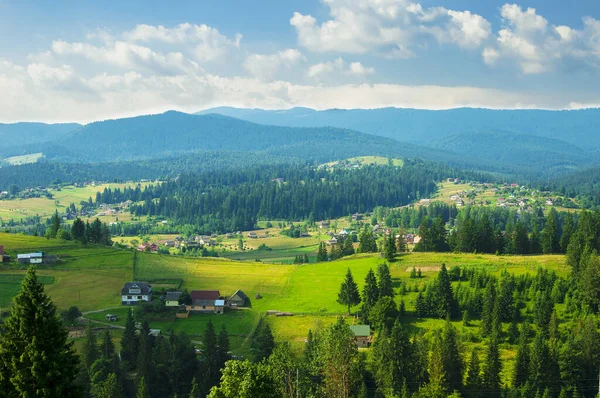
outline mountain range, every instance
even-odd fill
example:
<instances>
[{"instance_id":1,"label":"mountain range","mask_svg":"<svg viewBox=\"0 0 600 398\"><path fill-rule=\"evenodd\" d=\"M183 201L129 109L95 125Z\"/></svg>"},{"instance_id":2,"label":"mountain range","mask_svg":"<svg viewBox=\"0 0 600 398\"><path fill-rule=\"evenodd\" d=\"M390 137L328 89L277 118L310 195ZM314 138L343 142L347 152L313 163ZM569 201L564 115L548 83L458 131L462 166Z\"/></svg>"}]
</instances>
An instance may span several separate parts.
<instances>
[{"instance_id":1,"label":"mountain range","mask_svg":"<svg viewBox=\"0 0 600 398\"><path fill-rule=\"evenodd\" d=\"M94 122L86 125L29 123L0 124L0 158L39 152L43 153L46 161L88 163L135 161L169 158L199 152L214 151L250 153L265 157L276 156L306 161L328 161L363 155L421 158L466 168L505 174L544 177L569 173L600 165L600 134L600 110L560 111L526 110L512 111L464 108L440 111L389 108L369 110L336 110L318 111L306 108L275 111L221 107L192 114L171 111L161 114Z\"/></svg>"}]
</instances>

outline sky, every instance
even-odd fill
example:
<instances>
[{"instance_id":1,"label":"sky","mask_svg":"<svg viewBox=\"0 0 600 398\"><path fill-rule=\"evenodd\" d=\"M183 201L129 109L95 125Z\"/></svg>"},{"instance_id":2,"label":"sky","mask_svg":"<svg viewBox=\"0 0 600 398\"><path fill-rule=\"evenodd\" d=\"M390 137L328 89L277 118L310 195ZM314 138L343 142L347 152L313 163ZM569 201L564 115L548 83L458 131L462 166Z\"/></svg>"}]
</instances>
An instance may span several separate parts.
<instances>
[{"instance_id":1,"label":"sky","mask_svg":"<svg viewBox=\"0 0 600 398\"><path fill-rule=\"evenodd\" d=\"M64 0L59 2L43 0L0 0L0 122L33 121L56 122L86 122L175 110L193 112L217 106L274 109L302 106L316 109L402 107L428 109L445 109L458 107L572 109L600 106L600 2L596 0L522 0L518 3L490 0L234 0L169 1L135 0L122 1Z\"/></svg>"}]
</instances>

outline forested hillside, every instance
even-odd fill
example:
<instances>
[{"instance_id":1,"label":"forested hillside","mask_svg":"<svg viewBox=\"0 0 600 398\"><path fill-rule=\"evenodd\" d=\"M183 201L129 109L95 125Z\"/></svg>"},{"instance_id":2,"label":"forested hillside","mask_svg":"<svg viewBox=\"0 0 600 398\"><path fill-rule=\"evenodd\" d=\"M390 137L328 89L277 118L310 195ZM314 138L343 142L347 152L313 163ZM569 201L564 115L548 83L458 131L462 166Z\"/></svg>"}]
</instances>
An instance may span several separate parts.
<instances>
[{"instance_id":1,"label":"forested hillside","mask_svg":"<svg viewBox=\"0 0 600 398\"><path fill-rule=\"evenodd\" d=\"M600 127L600 109L591 109L567 111L529 110L500 110L473 108L460 108L445 110L426 110L402 108L360 109L333 109L318 111L306 108L295 108L287 110L242 109L224 107L205 110L198 113L203 114L217 113L258 123L283 126L312 127L328 126L351 129L395 139L420 144L425 144L451 135L484 131L502 131L546 137L565 141L576 146L585 141L587 148L600 148L600 138L596 133Z\"/></svg>"},{"instance_id":2,"label":"forested hillside","mask_svg":"<svg viewBox=\"0 0 600 398\"><path fill-rule=\"evenodd\" d=\"M36 123L24 122L23 123L5 124L0 124L0 155L9 149L13 152L12 155L20 155L24 153L18 153L22 146L55 140L78 128L82 126L74 123L54 124Z\"/></svg>"},{"instance_id":3,"label":"forested hillside","mask_svg":"<svg viewBox=\"0 0 600 398\"><path fill-rule=\"evenodd\" d=\"M126 200L143 201L143 204L132 206L131 211L134 215L159 215L172 220L181 225L190 223L205 232L223 232L254 229L257 219L311 220L315 221L343 216L357 212L371 211L375 206L400 206L408 204L421 197L426 197L436 190L436 181L447 175L461 172L446 167L420 161L407 161L403 167L385 166L373 166L356 169L327 171L308 166L300 167L281 166L253 168L237 171L206 173L195 175L184 175L177 179L157 186L149 186L145 190L131 189L116 192L108 190L97 196L97 203L118 203Z\"/></svg>"}]
</instances>

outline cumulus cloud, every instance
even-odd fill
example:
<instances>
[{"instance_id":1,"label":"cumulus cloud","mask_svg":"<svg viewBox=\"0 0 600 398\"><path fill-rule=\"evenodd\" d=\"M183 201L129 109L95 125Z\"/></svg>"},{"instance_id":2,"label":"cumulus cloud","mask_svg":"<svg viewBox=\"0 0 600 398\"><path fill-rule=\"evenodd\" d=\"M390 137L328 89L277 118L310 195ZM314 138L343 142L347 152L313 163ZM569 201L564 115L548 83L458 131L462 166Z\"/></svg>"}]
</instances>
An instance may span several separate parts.
<instances>
[{"instance_id":1,"label":"cumulus cloud","mask_svg":"<svg viewBox=\"0 0 600 398\"><path fill-rule=\"evenodd\" d=\"M449 10L442 7L423 8L420 4L404 0L324 0L325 4L329 7L332 18L319 24L314 17L295 12L290 20L290 24L296 29L299 44L313 52L331 52L361 54L374 52L386 57L408 58L414 55L412 48L424 39L432 38L441 43L449 43L465 48L477 48L491 35L491 24L482 16L466 11Z\"/></svg>"},{"instance_id":2,"label":"cumulus cloud","mask_svg":"<svg viewBox=\"0 0 600 398\"><path fill-rule=\"evenodd\" d=\"M518 4L505 4L501 9L503 27L498 31L493 43L485 47L482 53L483 61L489 65L495 65L504 60L515 61L523 74L537 74L547 72L564 63L598 67L600 59L600 21L590 17L583 18L584 28L580 31L564 25L555 25L551 24L533 8L522 9Z\"/></svg>"},{"instance_id":3,"label":"cumulus cloud","mask_svg":"<svg viewBox=\"0 0 600 398\"><path fill-rule=\"evenodd\" d=\"M52 42L52 50L56 55L63 56L67 56L71 55L80 56L92 61L122 68L144 68L159 73L175 73L179 72L196 73L202 71L197 63L188 59L180 52L171 52L164 55L154 51L147 47L122 41L115 41L102 46L96 46L92 44L79 42L71 43L60 40L56 40Z\"/></svg>"},{"instance_id":4,"label":"cumulus cloud","mask_svg":"<svg viewBox=\"0 0 600 398\"><path fill-rule=\"evenodd\" d=\"M307 72L308 77L314 78L317 77L322 77L331 74L351 76L363 76L372 74L376 71L371 67L366 67L359 62L351 62L348 66L342 58L337 58L336 60L327 62L320 63L310 66Z\"/></svg>"},{"instance_id":5,"label":"cumulus cloud","mask_svg":"<svg viewBox=\"0 0 600 398\"><path fill-rule=\"evenodd\" d=\"M144 42L146 43L156 41L171 44L186 44L194 46L194 53L198 61L203 62L208 62L220 59L233 49L239 49L242 38L242 34L237 34L235 38L231 39L222 34L216 29L204 24L198 25L187 23L182 23L172 28L168 28L161 25L156 26L143 24L138 25L133 29L122 34L124 39L131 42Z\"/></svg>"},{"instance_id":6,"label":"cumulus cloud","mask_svg":"<svg viewBox=\"0 0 600 398\"><path fill-rule=\"evenodd\" d=\"M243 65L246 71L247 71L254 76L264 79L270 79L274 78L277 72L282 69L290 69L302 62L306 61L306 57L297 49L285 49L273 54L268 55L258 54L250 54L245 60Z\"/></svg>"}]
</instances>

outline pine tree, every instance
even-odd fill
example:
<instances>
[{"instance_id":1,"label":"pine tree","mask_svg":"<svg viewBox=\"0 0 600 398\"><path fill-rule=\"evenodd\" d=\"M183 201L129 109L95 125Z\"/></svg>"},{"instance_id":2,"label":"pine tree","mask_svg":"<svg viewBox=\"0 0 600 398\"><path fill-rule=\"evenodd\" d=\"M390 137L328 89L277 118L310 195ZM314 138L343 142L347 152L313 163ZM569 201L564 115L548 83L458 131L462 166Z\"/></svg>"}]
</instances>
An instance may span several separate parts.
<instances>
[{"instance_id":1,"label":"pine tree","mask_svg":"<svg viewBox=\"0 0 600 398\"><path fill-rule=\"evenodd\" d=\"M385 257L387 261L391 262L395 261L396 249L396 244L393 231L389 231L391 232L386 235L385 240L384 251Z\"/></svg>"},{"instance_id":2,"label":"pine tree","mask_svg":"<svg viewBox=\"0 0 600 398\"><path fill-rule=\"evenodd\" d=\"M379 288L379 297L389 297L393 298L395 294L394 294L391 276L388 264L384 263L379 265L377 269L377 273Z\"/></svg>"},{"instance_id":3,"label":"pine tree","mask_svg":"<svg viewBox=\"0 0 600 398\"><path fill-rule=\"evenodd\" d=\"M449 319L447 319L442 334L442 347L441 356L444 374L444 379L443 383L448 391L460 390L462 386L463 370L463 363L460 351L459 343L460 339L457 331L452 324Z\"/></svg>"},{"instance_id":4,"label":"pine tree","mask_svg":"<svg viewBox=\"0 0 600 398\"><path fill-rule=\"evenodd\" d=\"M73 240L78 241L83 243L85 236L85 224L78 216L74 221L72 226L71 229L71 236Z\"/></svg>"},{"instance_id":5,"label":"pine tree","mask_svg":"<svg viewBox=\"0 0 600 398\"><path fill-rule=\"evenodd\" d=\"M37 278L35 267L31 266L28 270L22 283L20 291L14 299L10 317L5 321L0 339L0 385L5 397L77 397L82 393L74 382L77 373L78 361L72 342L68 342L68 333L65 329L52 301L44 291L44 287Z\"/></svg>"},{"instance_id":6,"label":"pine tree","mask_svg":"<svg viewBox=\"0 0 600 398\"><path fill-rule=\"evenodd\" d=\"M128 312L125 325L125 329L121 341L121 360L124 364L125 370L133 370L137 363L137 359L138 341L135 324L133 316L133 312L130 308Z\"/></svg>"},{"instance_id":7,"label":"pine tree","mask_svg":"<svg viewBox=\"0 0 600 398\"><path fill-rule=\"evenodd\" d=\"M218 343L218 338L211 320L209 319L208 323L203 335L202 342L202 359L203 357L201 372L202 376L201 383L204 391L209 391L214 386L218 384L220 376L220 369Z\"/></svg>"},{"instance_id":8,"label":"pine tree","mask_svg":"<svg viewBox=\"0 0 600 398\"><path fill-rule=\"evenodd\" d=\"M323 242L320 242L317 254L317 262L320 262L327 261L328 257L327 255L327 251Z\"/></svg>"},{"instance_id":9,"label":"pine tree","mask_svg":"<svg viewBox=\"0 0 600 398\"><path fill-rule=\"evenodd\" d=\"M444 263L442 263L441 269L437 276L436 284L437 294L437 316L440 318L445 318L454 316L457 310L457 306L454 297L448 272Z\"/></svg>"},{"instance_id":10,"label":"pine tree","mask_svg":"<svg viewBox=\"0 0 600 398\"><path fill-rule=\"evenodd\" d=\"M530 355L529 380L533 388L539 389L543 389L549 386L554 381L551 379L552 373L552 360L549 347L543 333L538 333L533 342Z\"/></svg>"},{"instance_id":11,"label":"pine tree","mask_svg":"<svg viewBox=\"0 0 600 398\"><path fill-rule=\"evenodd\" d=\"M512 380L513 387L518 388L523 387L529 378L529 373L530 355L528 341L529 327L527 323L521 325L521 331L519 339L519 346L518 346Z\"/></svg>"},{"instance_id":12,"label":"pine tree","mask_svg":"<svg viewBox=\"0 0 600 398\"><path fill-rule=\"evenodd\" d=\"M343 247L342 251L344 256L346 256L353 255L355 252L353 244L352 236L348 235L344 241Z\"/></svg>"},{"instance_id":13,"label":"pine tree","mask_svg":"<svg viewBox=\"0 0 600 398\"><path fill-rule=\"evenodd\" d=\"M481 389L482 385L480 370L480 365L478 353L476 348L472 349L467 369L466 381L465 382L465 387L467 391L471 391L473 396L477 396L477 391Z\"/></svg>"},{"instance_id":14,"label":"pine tree","mask_svg":"<svg viewBox=\"0 0 600 398\"><path fill-rule=\"evenodd\" d=\"M202 394L196 378L195 376L192 381L191 387L189 395L189 398L201 398L202 396Z\"/></svg>"},{"instance_id":15,"label":"pine tree","mask_svg":"<svg viewBox=\"0 0 600 398\"><path fill-rule=\"evenodd\" d=\"M483 336L488 336L492 333L493 329L493 318L494 308L496 304L496 284L495 280L489 280L484 293L484 297L482 313L481 332Z\"/></svg>"},{"instance_id":16,"label":"pine tree","mask_svg":"<svg viewBox=\"0 0 600 398\"><path fill-rule=\"evenodd\" d=\"M345 278L340 287L337 301L339 304L347 306L348 314L350 314L350 307L360 304L361 300L357 285L354 281L352 274L349 268L348 269Z\"/></svg>"},{"instance_id":17,"label":"pine tree","mask_svg":"<svg viewBox=\"0 0 600 398\"><path fill-rule=\"evenodd\" d=\"M362 296L363 301L363 305L361 310L362 316L365 320L365 322L368 322L369 314L370 309L375 305L378 299L379 295L379 290L376 278L374 273L372 269L370 269L367 274L365 278L365 283Z\"/></svg>"},{"instance_id":18,"label":"pine tree","mask_svg":"<svg viewBox=\"0 0 600 398\"><path fill-rule=\"evenodd\" d=\"M229 336L226 329L224 324L223 324L218 336L218 340L219 362L219 367L220 369L224 367L226 361L230 359L229 353L230 345L229 340Z\"/></svg>"},{"instance_id":19,"label":"pine tree","mask_svg":"<svg viewBox=\"0 0 600 398\"><path fill-rule=\"evenodd\" d=\"M254 341L253 341L255 352L254 358L255 362L260 362L261 360L270 356L275 346L274 336L273 335L269 324L265 323L260 327L259 327L257 335Z\"/></svg>"},{"instance_id":20,"label":"pine tree","mask_svg":"<svg viewBox=\"0 0 600 398\"><path fill-rule=\"evenodd\" d=\"M566 253L574 228L574 222L572 213L567 213L563 225L563 230L562 235L560 241L560 247L561 253Z\"/></svg>"},{"instance_id":21,"label":"pine tree","mask_svg":"<svg viewBox=\"0 0 600 398\"><path fill-rule=\"evenodd\" d=\"M110 373L105 380L96 385L92 385L91 395L95 398L120 398L124 397L123 391L120 383L116 374Z\"/></svg>"},{"instance_id":22,"label":"pine tree","mask_svg":"<svg viewBox=\"0 0 600 398\"><path fill-rule=\"evenodd\" d=\"M547 254L552 253L560 253L561 249L559 233L558 229L557 214L556 210L552 208L549 213L543 230L542 231L541 238L542 252Z\"/></svg>"},{"instance_id":23,"label":"pine tree","mask_svg":"<svg viewBox=\"0 0 600 398\"><path fill-rule=\"evenodd\" d=\"M99 352L98 348L95 334L94 334L91 322L89 322L86 329L86 333L84 343L82 349L83 364L86 369L89 369L94 362L99 358Z\"/></svg>"},{"instance_id":24,"label":"pine tree","mask_svg":"<svg viewBox=\"0 0 600 398\"><path fill-rule=\"evenodd\" d=\"M136 398L150 398L151 396L149 390L148 385L145 379L143 377L138 381L138 385L136 394Z\"/></svg>"},{"instance_id":25,"label":"pine tree","mask_svg":"<svg viewBox=\"0 0 600 398\"><path fill-rule=\"evenodd\" d=\"M149 327L147 321L144 321L140 334L138 342L137 362L137 366L136 366L138 378L143 378L148 385L152 385L153 381L152 376L152 372L154 364L152 362L152 343L151 336L149 336Z\"/></svg>"},{"instance_id":26,"label":"pine tree","mask_svg":"<svg viewBox=\"0 0 600 398\"><path fill-rule=\"evenodd\" d=\"M496 336L492 336L489 341L486 352L486 359L484 365L482 379L484 387L487 391L486 396L495 397L493 396L499 397L500 395L501 381L500 376L502 364L501 363L498 344L498 340Z\"/></svg>"}]
</instances>

